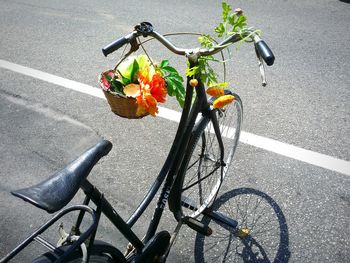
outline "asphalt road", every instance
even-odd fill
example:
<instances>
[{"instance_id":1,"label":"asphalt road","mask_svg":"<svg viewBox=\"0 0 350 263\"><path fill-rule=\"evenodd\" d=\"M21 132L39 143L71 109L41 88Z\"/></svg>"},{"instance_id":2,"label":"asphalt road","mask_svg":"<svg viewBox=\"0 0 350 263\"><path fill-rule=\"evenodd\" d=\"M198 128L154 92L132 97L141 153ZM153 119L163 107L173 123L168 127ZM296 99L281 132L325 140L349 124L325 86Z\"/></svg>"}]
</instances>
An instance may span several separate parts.
<instances>
[{"instance_id":1,"label":"asphalt road","mask_svg":"<svg viewBox=\"0 0 350 263\"><path fill-rule=\"evenodd\" d=\"M9 70L0 66L0 146L1 168L0 177L0 257L9 252L16 244L51 216L11 196L9 191L40 182L103 137L110 140L114 146L110 154L100 162L89 177L105 194L125 219L135 209L158 172L170 147L176 128L176 123L163 118L145 118L141 120L127 120L116 117L110 112L104 100ZM262 30L264 38L274 51L276 58L275 66L267 68L268 86L262 89L254 51L249 45L241 45L228 71L232 87L242 98L244 105L244 131L286 143L349 162L350 158L350 59L349 44L350 4L336 0L282 1L270 0L262 1L235 1L233 5L245 10L251 25ZM150 21L160 33L191 31L211 33L220 16L220 1L182 1L99 1L11 1L0 0L0 59L96 87L98 74L105 69L111 68L118 58L118 54L104 58L100 49L116 38L126 34L140 21ZM259 241L271 261L294 262L347 262L350 257L350 174L336 172L242 143L238 147L233 170L222 190L231 201L240 196L258 197L266 203L264 216L272 225L261 234ZM183 229L179 239L170 255L169 262L194 262L194 252L198 253L202 246L191 230ZM185 60L169 54L167 50L154 43L148 47L154 59L169 58L178 69L185 69ZM104 219L98 235L124 250L123 238ZM134 228L137 233L143 234L151 217L153 208L149 208ZM31 246L13 262L26 262L38 253L37 247ZM188 47L197 42L193 37L170 38L179 46ZM175 221L168 212L161 225L161 229L175 230ZM170 100L163 106L180 111L175 102ZM81 194L71 202L81 201ZM57 235L55 228L49 235Z\"/></svg>"}]
</instances>

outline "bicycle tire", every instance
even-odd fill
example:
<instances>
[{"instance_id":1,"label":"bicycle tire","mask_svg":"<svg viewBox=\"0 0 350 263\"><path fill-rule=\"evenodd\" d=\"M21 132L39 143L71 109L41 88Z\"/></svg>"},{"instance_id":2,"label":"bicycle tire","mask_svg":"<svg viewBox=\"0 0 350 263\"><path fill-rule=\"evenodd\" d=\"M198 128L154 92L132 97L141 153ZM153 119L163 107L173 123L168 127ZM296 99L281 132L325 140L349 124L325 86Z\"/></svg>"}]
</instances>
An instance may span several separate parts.
<instances>
[{"instance_id":1,"label":"bicycle tire","mask_svg":"<svg viewBox=\"0 0 350 263\"><path fill-rule=\"evenodd\" d=\"M212 210L225 215L237 222L237 226L233 227L205 216L203 217L201 222L206 225L210 225L213 231L212 235L207 237L197 233L195 243L195 250L194 255L196 263L209 262L217 263L221 262L230 263L257 262L287 262L290 256L288 230L286 220L281 209L271 197L261 191L251 188L239 188L227 192L218 198L213 205ZM243 233L241 229L249 229L249 234Z\"/></svg>"},{"instance_id":2,"label":"bicycle tire","mask_svg":"<svg viewBox=\"0 0 350 263\"><path fill-rule=\"evenodd\" d=\"M220 126L220 131L224 146L224 158L225 166L222 168L220 159L221 155L218 140L214 131L213 125L208 117L203 117L195 127L190 140L188 149L185 155L181 170L180 171L184 173L181 190L181 207L179 208L182 216L195 217L199 216L205 208L209 207L215 199L222 183L232 162L234 154L238 144L243 114L243 107L241 99L238 95L226 90L224 94L231 94L236 98L233 102L222 109L213 109L216 113L217 119Z\"/></svg>"},{"instance_id":3,"label":"bicycle tire","mask_svg":"<svg viewBox=\"0 0 350 263\"><path fill-rule=\"evenodd\" d=\"M99 253L100 254L94 255L95 254L90 255L89 262L90 263L111 263L116 262L108 255L101 254ZM58 258L54 257L52 253L48 252L33 261L32 263L52 263L56 261L57 259ZM82 257L81 255L77 253L73 253L71 257L70 255L65 262L70 263L81 263L82 261Z\"/></svg>"},{"instance_id":4,"label":"bicycle tire","mask_svg":"<svg viewBox=\"0 0 350 263\"><path fill-rule=\"evenodd\" d=\"M125 257L123 255L119 250L109 244L102 241L95 241L98 245L93 245L90 251L89 263L126 263ZM53 250L42 255L35 259L32 263L51 263L56 262L57 258L57 253ZM73 252L63 261L69 263L82 263L82 254L79 248ZM66 251L69 247L69 245L65 245L58 248L61 252Z\"/></svg>"}]
</instances>

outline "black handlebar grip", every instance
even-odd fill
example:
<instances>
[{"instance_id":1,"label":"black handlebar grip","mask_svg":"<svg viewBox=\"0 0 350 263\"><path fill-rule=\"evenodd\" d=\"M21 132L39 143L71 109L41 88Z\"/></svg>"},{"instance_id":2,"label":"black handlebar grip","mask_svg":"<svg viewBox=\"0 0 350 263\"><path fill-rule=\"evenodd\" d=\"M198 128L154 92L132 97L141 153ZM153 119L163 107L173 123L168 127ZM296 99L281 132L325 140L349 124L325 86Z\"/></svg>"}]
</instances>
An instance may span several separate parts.
<instances>
[{"instance_id":1,"label":"black handlebar grip","mask_svg":"<svg viewBox=\"0 0 350 263\"><path fill-rule=\"evenodd\" d=\"M129 39L128 39L125 37L121 37L108 45L102 49L104 56L106 56L111 53L117 50L126 44L129 43Z\"/></svg>"},{"instance_id":2,"label":"black handlebar grip","mask_svg":"<svg viewBox=\"0 0 350 263\"><path fill-rule=\"evenodd\" d=\"M262 40L261 40L255 43L255 45L256 49L260 56L261 56L268 66L270 66L274 64L275 57L271 50L266 43Z\"/></svg>"}]
</instances>

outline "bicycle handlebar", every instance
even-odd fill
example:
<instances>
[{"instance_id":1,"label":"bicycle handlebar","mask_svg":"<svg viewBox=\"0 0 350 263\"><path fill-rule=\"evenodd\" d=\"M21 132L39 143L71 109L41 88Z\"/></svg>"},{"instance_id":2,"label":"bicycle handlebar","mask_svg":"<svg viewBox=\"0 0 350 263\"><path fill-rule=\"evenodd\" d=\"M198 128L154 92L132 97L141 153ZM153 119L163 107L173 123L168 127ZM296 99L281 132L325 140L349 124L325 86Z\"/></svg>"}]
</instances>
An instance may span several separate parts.
<instances>
[{"instance_id":1,"label":"bicycle handlebar","mask_svg":"<svg viewBox=\"0 0 350 263\"><path fill-rule=\"evenodd\" d=\"M269 66L273 65L275 58L273 53L269 47L259 36L255 36L254 39L255 46L256 50L260 56L261 56L268 66Z\"/></svg>"},{"instance_id":2,"label":"bicycle handlebar","mask_svg":"<svg viewBox=\"0 0 350 263\"><path fill-rule=\"evenodd\" d=\"M137 36L133 34L136 32L133 32L125 36L120 38L109 44L102 49L102 53L106 56L111 53L117 50L123 46L128 43Z\"/></svg>"},{"instance_id":3,"label":"bicycle handlebar","mask_svg":"<svg viewBox=\"0 0 350 263\"><path fill-rule=\"evenodd\" d=\"M135 27L135 31L132 32L127 35L116 40L108 45L101 50L105 56L117 50L126 44L131 42L135 40L138 36L142 35L145 37L150 36L156 39L171 51L176 54L181 55L188 55L195 52L200 56L209 56L217 53L227 47L226 45L240 41L244 36L236 34L231 36L220 43L214 47L208 48L190 49L178 48L162 35L153 30L151 23L143 22L152 28L147 32L140 32L137 28L139 25ZM254 42L257 53L261 56L268 66L273 65L275 58L271 50L265 42L256 34L250 31L250 35L252 33L252 38Z\"/></svg>"}]
</instances>

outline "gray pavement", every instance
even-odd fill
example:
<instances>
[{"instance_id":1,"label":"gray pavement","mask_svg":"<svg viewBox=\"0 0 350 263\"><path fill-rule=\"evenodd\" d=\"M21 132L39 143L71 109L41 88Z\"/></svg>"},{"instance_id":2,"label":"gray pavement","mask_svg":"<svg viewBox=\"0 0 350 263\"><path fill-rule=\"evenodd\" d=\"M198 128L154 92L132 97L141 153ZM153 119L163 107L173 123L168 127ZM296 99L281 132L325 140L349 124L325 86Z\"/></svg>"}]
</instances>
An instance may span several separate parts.
<instances>
[{"instance_id":1,"label":"gray pavement","mask_svg":"<svg viewBox=\"0 0 350 263\"><path fill-rule=\"evenodd\" d=\"M0 257L10 251L15 245L49 217L46 213L11 196L9 191L41 181L101 138L109 139L114 146L111 152L93 171L90 177L106 195L125 219L134 210L158 172L169 148L177 125L167 119L149 117L135 121L118 118L108 111L106 101L0 68L0 137L2 168L0 175ZM349 18L350 4L335 0L309 1L236 1L231 5L243 7L251 24L262 29L264 38L275 52L276 64L267 70L269 86L262 88L253 48L241 45L229 70L230 80L234 89L242 98L245 111L243 130L344 160L350 161L350 88ZM6 1L2 0L0 12L0 59L15 63L94 86L100 71L113 66L119 55L103 58L100 48L112 40L129 32L139 21L150 21L160 33L187 31L211 32L220 14L220 1L183 2L163 1L103 1L103 4L92 1ZM272 260L279 247L273 243L285 243L284 260L289 258L289 262L346 262L350 257L350 180L349 175L337 173L241 143L238 148L234 168L221 192L250 187L269 196L279 207L285 218L283 240L272 234L283 229L276 223L275 228L262 235L260 240ZM195 238L193 231L184 229L170 256L170 262L194 262ZM122 238L104 219L99 234L123 250ZM157 59L170 57L172 63L180 69L185 68L185 61L170 54L156 44L150 53ZM152 206L134 228L142 236L152 213ZM39 252L32 246L13 262L26 262ZM176 225L169 212L160 227L172 231ZM183 37L173 40L180 46L187 47L196 40ZM165 107L178 110L177 103L170 99ZM272 212L270 219L276 221L277 216ZM71 202L81 201L81 194ZM57 235L55 228L49 235Z\"/></svg>"}]
</instances>

